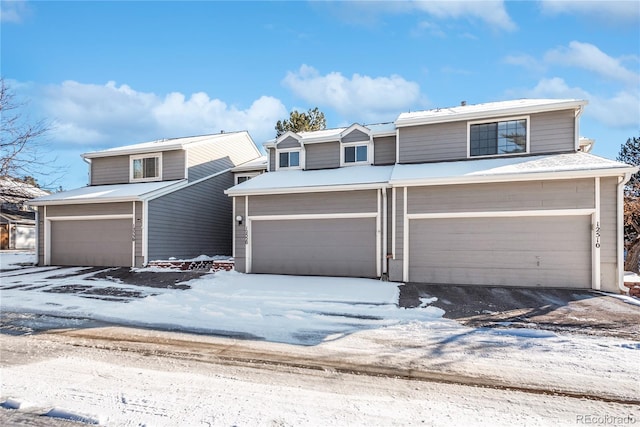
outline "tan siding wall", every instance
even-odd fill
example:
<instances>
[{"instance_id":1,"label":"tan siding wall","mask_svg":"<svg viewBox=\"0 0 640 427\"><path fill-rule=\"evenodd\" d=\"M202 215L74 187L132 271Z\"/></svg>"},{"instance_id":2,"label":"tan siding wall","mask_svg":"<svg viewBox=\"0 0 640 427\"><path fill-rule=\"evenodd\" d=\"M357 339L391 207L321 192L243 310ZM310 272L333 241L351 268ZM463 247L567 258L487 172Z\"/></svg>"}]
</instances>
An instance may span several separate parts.
<instances>
[{"instance_id":1,"label":"tan siding wall","mask_svg":"<svg viewBox=\"0 0 640 427\"><path fill-rule=\"evenodd\" d=\"M246 257L245 253L246 247L246 229L245 206L245 196L235 197L235 211L233 217L234 218L240 214L244 219L242 225L238 225L237 221L234 220L235 234L235 270L241 272L246 272Z\"/></svg>"},{"instance_id":2,"label":"tan siding wall","mask_svg":"<svg viewBox=\"0 0 640 427\"><path fill-rule=\"evenodd\" d=\"M366 134L357 129L344 136L343 135L342 142L345 143L356 142L369 141L369 135Z\"/></svg>"},{"instance_id":3,"label":"tan siding wall","mask_svg":"<svg viewBox=\"0 0 640 427\"><path fill-rule=\"evenodd\" d=\"M357 191L297 194L254 196L249 197L249 215L308 214L349 213L364 213L377 212L377 190L363 190Z\"/></svg>"},{"instance_id":4,"label":"tan siding wall","mask_svg":"<svg viewBox=\"0 0 640 427\"><path fill-rule=\"evenodd\" d=\"M480 211L525 210L552 209L594 208L594 183L593 179L501 183L422 187L409 187L408 208L409 213L475 212Z\"/></svg>"},{"instance_id":5,"label":"tan siding wall","mask_svg":"<svg viewBox=\"0 0 640 427\"><path fill-rule=\"evenodd\" d=\"M185 178L185 154L184 150L172 150L170 151L163 152L162 157L162 176L163 180L177 180Z\"/></svg>"},{"instance_id":6,"label":"tan siding wall","mask_svg":"<svg viewBox=\"0 0 640 427\"><path fill-rule=\"evenodd\" d=\"M617 281L617 194L617 178L600 178L600 185L601 202L600 209L601 239L600 255L601 259L601 288L606 291L613 292L618 292Z\"/></svg>"},{"instance_id":7,"label":"tan siding wall","mask_svg":"<svg viewBox=\"0 0 640 427\"><path fill-rule=\"evenodd\" d=\"M575 124L574 113L571 109L566 111L551 112L534 114L530 116L530 153L537 153L562 152L571 151L575 151L574 138L575 140Z\"/></svg>"},{"instance_id":8,"label":"tan siding wall","mask_svg":"<svg viewBox=\"0 0 640 427\"><path fill-rule=\"evenodd\" d=\"M305 147L305 169L308 170L336 168L340 166L340 146L338 142L330 142L328 143L310 144Z\"/></svg>"},{"instance_id":9,"label":"tan siding wall","mask_svg":"<svg viewBox=\"0 0 640 427\"><path fill-rule=\"evenodd\" d=\"M91 185L102 185L128 183L130 175L129 160L129 155L124 156L117 156L91 159Z\"/></svg>"},{"instance_id":10,"label":"tan siding wall","mask_svg":"<svg viewBox=\"0 0 640 427\"><path fill-rule=\"evenodd\" d=\"M374 165L390 165L395 163L396 151L395 141L395 137L390 137L374 138Z\"/></svg>"},{"instance_id":11,"label":"tan siding wall","mask_svg":"<svg viewBox=\"0 0 640 427\"><path fill-rule=\"evenodd\" d=\"M295 138L291 137L287 137L277 145L278 149L296 148L301 146L300 145L300 144Z\"/></svg>"},{"instance_id":12,"label":"tan siding wall","mask_svg":"<svg viewBox=\"0 0 640 427\"><path fill-rule=\"evenodd\" d=\"M229 134L223 139L208 143L195 144L187 149L188 174L188 178L191 182L241 164L259 157L259 153L257 153L253 144L242 134L233 135Z\"/></svg>"},{"instance_id":13,"label":"tan siding wall","mask_svg":"<svg viewBox=\"0 0 640 427\"><path fill-rule=\"evenodd\" d=\"M98 215L132 214L133 207L132 202L120 202L118 203L106 203L86 204L51 206L47 206L47 214L48 218L59 216L73 216Z\"/></svg>"}]
</instances>

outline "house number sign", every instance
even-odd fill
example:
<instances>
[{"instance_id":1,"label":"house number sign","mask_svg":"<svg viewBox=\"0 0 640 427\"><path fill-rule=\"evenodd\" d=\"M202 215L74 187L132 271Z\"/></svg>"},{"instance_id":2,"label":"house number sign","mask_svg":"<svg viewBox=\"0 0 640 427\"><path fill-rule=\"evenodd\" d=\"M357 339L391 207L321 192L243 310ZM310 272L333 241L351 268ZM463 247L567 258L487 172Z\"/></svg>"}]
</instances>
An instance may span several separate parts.
<instances>
[{"instance_id":1,"label":"house number sign","mask_svg":"<svg viewBox=\"0 0 640 427\"><path fill-rule=\"evenodd\" d=\"M600 241L601 229L599 221L597 221L595 227L595 246L596 248L600 248Z\"/></svg>"}]
</instances>

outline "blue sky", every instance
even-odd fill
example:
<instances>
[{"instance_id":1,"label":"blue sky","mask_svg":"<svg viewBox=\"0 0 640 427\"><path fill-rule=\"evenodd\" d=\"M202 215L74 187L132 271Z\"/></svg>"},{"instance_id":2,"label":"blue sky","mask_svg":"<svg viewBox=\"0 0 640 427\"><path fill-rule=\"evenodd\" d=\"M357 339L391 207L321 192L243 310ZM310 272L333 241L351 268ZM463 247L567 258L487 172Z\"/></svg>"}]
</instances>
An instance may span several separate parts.
<instances>
[{"instance_id":1,"label":"blue sky","mask_svg":"<svg viewBox=\"0 0 640 427\"><path fill-rule=\"evenodd\" d=\"M52 1L1 1L1 73L19 97L29 102L24 108L25 118L47 118L54 126L46 141L45 157L67 171L56 184L69 190L87 184L87 165L79 158L80 153L157 139L247 129L258 145L274 136L275 121L287 118L290 111L319 107L326 115L328 127L392 121L402 112L457 105L463 100L470 104L519 98L578 98L590 101L581 120L581 135L596 139L594 154L614 159L626 139L640 134L640 1L581 1L315 2L291 1L286 2ZM45 184L51 177L38 177Z\"/></svg>"}]
</instances>

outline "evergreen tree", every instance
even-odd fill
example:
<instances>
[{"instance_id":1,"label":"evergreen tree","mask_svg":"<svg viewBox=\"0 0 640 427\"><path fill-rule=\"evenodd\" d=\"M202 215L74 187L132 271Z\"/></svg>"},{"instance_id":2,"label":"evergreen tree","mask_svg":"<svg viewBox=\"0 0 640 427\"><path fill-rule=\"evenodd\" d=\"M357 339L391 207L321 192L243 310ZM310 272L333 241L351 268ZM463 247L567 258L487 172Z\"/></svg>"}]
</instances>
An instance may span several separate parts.
<instances>
[{"instance_id":1,"label":"evergreen tree","mask_svg":"<svg viewBox=\"0 0 640 427\"><path fill-rule=\"evenodd\" d=\"M289 118L281 121L277 122L275 127L276 131L276 138L288 131L294 132L311 131L326 129L326 120L323 112L322 112L317 108L310 109L306 112L301 113L296 110L292 111Z\"/></svg>"},{"instance_id":2,"label":"evergreen tree","mask_svg":"<svg viewBox=\"0 0 640 427\"><path fill-rule=\"evenodd\" d=\"M625 245L627 251L627 255L625 261L625 270L629 271L640 272L640 268L639 264L640 260L640 174L636 172L625 186L624 211L624 223ZM635 166L640 166L640 138L632 137L627 140L621 147L617 160Z\"/></svg>"}]
</instances>

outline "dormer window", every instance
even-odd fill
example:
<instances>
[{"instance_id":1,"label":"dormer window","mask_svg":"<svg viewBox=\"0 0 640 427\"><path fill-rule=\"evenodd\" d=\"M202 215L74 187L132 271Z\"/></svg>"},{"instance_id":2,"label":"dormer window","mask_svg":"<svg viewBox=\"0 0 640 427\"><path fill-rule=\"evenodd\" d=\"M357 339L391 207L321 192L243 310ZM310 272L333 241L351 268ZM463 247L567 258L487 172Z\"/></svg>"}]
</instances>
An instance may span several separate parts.
<instances>
[{"instance_id":1,"label":"dormer window","mask_svg":"<svg viewBox=\"0 0 640 427\"><path fill-rule=\"evenodd\" d=\"M355 142L351 143L342 143L341 164L342 166L346 166L366 164L371 164L371 151L369 142Z\"/></svg>"},{"instance_id":2,"label":"dormer window","mask_svg":"<svg viewBox=\"0 0 640 427\"><path fill-rule=\"evenodd\" d=\"M300 155L300 150L293 150L289 151L279 151L278 156L279 156L278 161L278 169L297 169L301 168Z\"/></svg>"},{"instance_id":3,"label":"dormer window","mask_svg":"<svg viewBox=\"0 0 640 427\"><path fill-rule=\"evenodd\" d=\"M153 154L136 155L130 157L130 181L135 182L158 181L162 179L162 157L161 153L155 153Z\"/></svg>"},{"instance_id":4,"label":"dormer window","mask_svg":"<svg viewBox=\"0 0 640 427\"><path fill-rule=\"evenodd\" d=\"M468 124L468 141L469 157L496 156L508 155L524 153L528 152L529 140L528 117L518 117L502 121L488 122L472 122Z\"/></svg>"}]
</instances>

